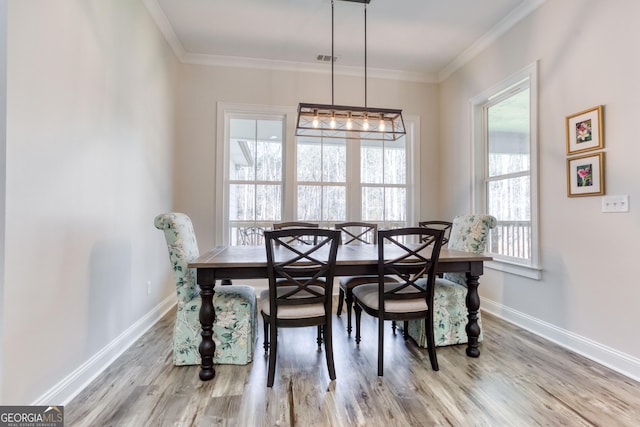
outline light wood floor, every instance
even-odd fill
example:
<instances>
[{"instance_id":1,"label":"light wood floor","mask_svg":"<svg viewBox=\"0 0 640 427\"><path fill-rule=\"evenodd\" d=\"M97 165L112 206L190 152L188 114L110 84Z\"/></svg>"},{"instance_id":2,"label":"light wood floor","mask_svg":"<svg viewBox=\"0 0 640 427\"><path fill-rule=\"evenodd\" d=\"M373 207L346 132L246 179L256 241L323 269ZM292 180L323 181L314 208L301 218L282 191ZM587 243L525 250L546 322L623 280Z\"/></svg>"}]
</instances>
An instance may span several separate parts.
<instances>
[{"instance_id":1,"label":"light wood floor","mask_svg":"<svg viewBox=\"0 0 640 427\"><path fill-rule=\"evenodd\" d=\"M637 426L640 422L640 384L499 319L483 313L484 338L479 359L465 357L465 345L438 348L439 372L431 371L426 351L398 335L392 336L390 325L385 327L385 377L376 376L376 322L363 313L363 341L359 347L345 335L346 315L334 318L334 352L336 359L337 381L329 382L323 351L318 353L315 341L315 328L281 330L275 385L271 390L266 387L266 358L262 349L262 324L259 328L258 344L254 362L246 366L216 365L216 378L202 383L198 378L199 367L174 367L171 362L171 341L174 312L171 312L95 381L65 407L66 426L75 426L381 426Z\"/></svg>"}]
</instances>

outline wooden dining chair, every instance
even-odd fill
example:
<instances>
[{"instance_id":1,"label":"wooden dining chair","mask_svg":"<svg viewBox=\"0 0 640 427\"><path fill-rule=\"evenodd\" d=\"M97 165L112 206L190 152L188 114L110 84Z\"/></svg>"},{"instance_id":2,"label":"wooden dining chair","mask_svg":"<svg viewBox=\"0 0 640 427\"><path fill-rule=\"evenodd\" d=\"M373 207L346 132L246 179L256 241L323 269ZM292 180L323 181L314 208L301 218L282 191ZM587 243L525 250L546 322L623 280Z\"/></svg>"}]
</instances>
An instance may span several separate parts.
<instances>
[{"instance_id":1,"label":"wooden dining chair","mask_svg":"<svg viewBox=\"0 0 640 427\"><path fill-rule=\"evenodd\" d=\"M448 221L438 220L429 220L427 221L420 221L418 225L421 227L434 228L444 230L444 233L442 241L442 246L447 246L451 232L453 222Z\"/></svg>"},{"instance_id":2,"label":"wooden dining chair","mask_svg":"<svg viewBox=\"0 0 640 427\"><path fill-rule=\"evenodd\" d=\"M250 226L248 227L242 227L238 228L238 240L240 245L245 245L256 246L264 244L264 237L263 235L264 231L264 227L254 226Z\"/></svg>"},{"instance_id":3,"label":"wooden dining chair","mask_svg":"<svg viewBox=\"0 0 640 427\"><path fill-rule=\"evenodd\" d=\"M346 245L368 245L377 243L378 226L376 223L360 222L344 222L333 225L335 229L341 231L341 244ZM353 289L357 286L368 283L377 283L377 275L365 275L363 276L342 276L339 280L339 291L338 304L336 312L337 316L341 315L343 306L343 302L346 303L347 321L347 334L350 335L352 331L352 323ZM395 282L394 277L386 277L387 281Z\"/></svg>"},{"instance_id":4,"label":"wooden dining chair","mask_svg":"<svg viewBox=\"0 0 640 427\"><path fill-rule=\"evenodd\" d=\"M332 341L332 297L335 265L340 236L340 232L335 230L304 228L290 228L264 232L267 258L267 267L269 287L260 294L260 302L261 312L264 322L265 351L269 352L267 387L273 387L275 375L275 367L278 348L278 328L316 326L322 334L323 341L318 340L318 347L324 342L326 360L330 379L335 380L336 376L334 363ZM315 244L299 244L300 240L315 241Z\"/></svg>"},{"instance_id":5,"label":"wooden dining chair","mask_svg":"<svg viewBox=\"0 0 640 427\"><path fill-rule=\"evenodd\" d=\"M407 321L413 319L422 319L427 337L429 358L433 371L439 370L434 342L433 323L433 298L437 267L444 231L421 227L409 227L382 231L378 232L378 283L361 285L353 288L354 306L356 321L356 344L361 342L361 332L360 327L362 310L378 319L378 376L383 376L384 358L384 320L405 321L405 339L408 338L407 329ZM384 276L396 276L398 283L389 283L384 281ZM416 281L426 278L426 286L420 286Z\"/></svg>"},{"instance_id":6,"label":"wooden dining chair","mask_svg":"<svg viewBox=\"0 0 640 427\"><path fill-rule=\"evenodd\" d=\"M293 221L291 222L282 222L273 224L273 230L279 230L295 228L319 228L319 223L314 223L298 221ZM291 241L288 243L292 243L294 242L304 244L310 244L315 243L315 241L295 240L295 237L290 237ZM309 236L304 236L297 239L304 239Z\"/></svg>"}]
</instances>

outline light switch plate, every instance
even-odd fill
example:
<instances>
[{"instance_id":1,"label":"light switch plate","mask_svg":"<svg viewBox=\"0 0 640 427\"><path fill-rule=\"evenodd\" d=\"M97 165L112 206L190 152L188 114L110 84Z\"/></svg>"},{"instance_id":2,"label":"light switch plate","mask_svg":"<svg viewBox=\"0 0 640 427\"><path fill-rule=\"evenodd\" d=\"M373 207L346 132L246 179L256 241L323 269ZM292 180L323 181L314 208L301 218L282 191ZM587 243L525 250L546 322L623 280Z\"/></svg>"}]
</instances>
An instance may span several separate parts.
<instances>
[{"instance_id":1,"label":"light switch plate","mask_svg":"<svg viewBox=\"0 0 640 427\"><path fill-rule=\"evenodd\" d=\"M611 196L602 196L602 212L608 213L615 212L629 212L629 195L613 195Z\"/></svg>"}]
</instances>

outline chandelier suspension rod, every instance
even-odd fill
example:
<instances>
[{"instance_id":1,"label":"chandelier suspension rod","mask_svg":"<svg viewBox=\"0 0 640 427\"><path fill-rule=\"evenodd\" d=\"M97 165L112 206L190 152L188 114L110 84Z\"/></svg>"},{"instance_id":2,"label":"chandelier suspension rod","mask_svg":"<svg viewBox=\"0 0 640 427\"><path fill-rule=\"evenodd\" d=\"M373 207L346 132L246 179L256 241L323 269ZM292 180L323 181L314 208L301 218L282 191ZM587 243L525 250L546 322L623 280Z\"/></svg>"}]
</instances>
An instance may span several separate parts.
<instances>
[{"instance_id":1,"label":"chandelier suspension rod","mask_svg":"<svg viewBox=\"0 0 640 427\"><path fill-rule=\"evenodd\" d=\"M331 105L335 105L334 98L334 64L335 60L334 53L334 0L332 0L331 3L331 60L331 82L332 92L331 101Z\"/></svg>"},{"instance_id":2,"label":"chandelier suspension rod","mask_svg":"<svg viewBox=\"0 0 640 427\"><path fill-rule=\"evenodd\" d=\"M367 109L367 5L365 2L364 7L364 81L365 85L364 92L364 105Z\"/></svg>"}]
</instances>

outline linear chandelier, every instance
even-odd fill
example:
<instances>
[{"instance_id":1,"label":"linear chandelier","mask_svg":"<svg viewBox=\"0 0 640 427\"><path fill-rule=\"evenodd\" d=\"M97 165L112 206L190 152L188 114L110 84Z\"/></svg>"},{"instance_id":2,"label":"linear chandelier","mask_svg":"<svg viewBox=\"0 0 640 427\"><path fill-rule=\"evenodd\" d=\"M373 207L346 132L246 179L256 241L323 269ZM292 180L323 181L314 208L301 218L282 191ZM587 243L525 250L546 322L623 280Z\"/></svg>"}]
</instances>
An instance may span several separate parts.
<instances>
[{"instance_id":1,"label":"linear chandelier","mask_svg":"<svg viewBox=\"0 0 640 427\"><path fill-rule=\"evenodd\" d=\"M364 21L365 59L364 76L365 88L364 107L334 105L334 0L330 4L332 9L331 86L331 105L321 104L299 103L296 130L296 136L330 138L394 141L406 134L402 113L400 109L372 108L367 106L367 5L371 0L341 0L364 4Z\"/></svg>"}]
</instances>

